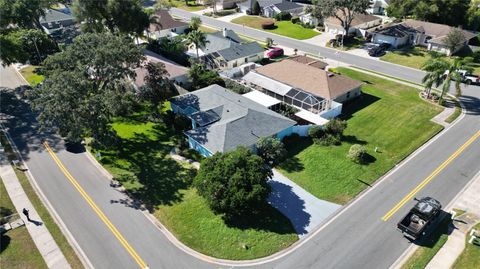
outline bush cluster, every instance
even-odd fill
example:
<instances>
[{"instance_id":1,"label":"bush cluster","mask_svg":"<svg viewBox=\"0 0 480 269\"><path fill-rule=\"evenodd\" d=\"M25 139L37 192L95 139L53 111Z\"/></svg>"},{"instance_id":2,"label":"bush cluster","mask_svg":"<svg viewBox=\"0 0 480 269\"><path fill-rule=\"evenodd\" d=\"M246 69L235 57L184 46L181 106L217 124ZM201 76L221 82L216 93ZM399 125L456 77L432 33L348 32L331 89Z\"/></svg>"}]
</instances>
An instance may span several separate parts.
<instances>
[{"instance_id":1,"label":"bush cluster","mask_svg":"<svg viewBox=\"0 0 480 269\"><path fill-rule=\"evenodd\" d=\"M241 84L234 80L228 78L224 78L226 88L238 94L243 94L247 93L251 91L251 89L246 86Z\"/></svg>"},{"instance_id":2,"label":"bush cluster","mask_svg":"<svg viewBox=\"0 0 480 269\"><path fill-rule=\"evenodd\" d=\"M327 146L333 145L337 145L341 144L341 138L345 129L347 125L346 121L341 120L337 119L331 119L323 128L320 126L314 126L309 129L309 135L316 144Z\"/></svg>"},{"instance_id":3,"label":"bush cluster","mask_svg":"<svg viewBox=\"0 0 480 269\"><path fill-rule=\"evenodd\" d=\"M291 14L288 12L283 11L275 15L275 19L278 21L289 20L292 18Z\"/></svg>"},{"instance_id":4,"label":"bush cluster","mask_svg":"<svg viewBox=\"0 0 480 269\"><path fill-rule=\"evenodd\" d=\"M262 29L274 29L275 27L275 22L272 20L268 20L264 22L261 25Z\"/></svg>"}]
</instances>

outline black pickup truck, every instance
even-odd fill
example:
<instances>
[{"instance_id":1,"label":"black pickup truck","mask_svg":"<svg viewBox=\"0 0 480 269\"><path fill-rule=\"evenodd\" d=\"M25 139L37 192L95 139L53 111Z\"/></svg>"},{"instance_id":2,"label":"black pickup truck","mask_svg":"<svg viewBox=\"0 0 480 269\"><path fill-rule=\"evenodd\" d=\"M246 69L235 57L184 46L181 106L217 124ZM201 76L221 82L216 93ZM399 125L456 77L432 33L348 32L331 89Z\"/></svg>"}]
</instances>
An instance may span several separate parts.
<instances>
[{"instance_id":1,"label":"black pickup truck","mask_svg":"<svg viewBox=\"0 0 480 269\"><path fill-rule=\"evenodd\" d=\"M440 202L430 197L425 197L417 201L417 203L397 225L397 228L402 231L405 237L410 239L415 240L422 235L425 230L440 214L442 206L441 206Z\"/></svg>"}]
</instances>

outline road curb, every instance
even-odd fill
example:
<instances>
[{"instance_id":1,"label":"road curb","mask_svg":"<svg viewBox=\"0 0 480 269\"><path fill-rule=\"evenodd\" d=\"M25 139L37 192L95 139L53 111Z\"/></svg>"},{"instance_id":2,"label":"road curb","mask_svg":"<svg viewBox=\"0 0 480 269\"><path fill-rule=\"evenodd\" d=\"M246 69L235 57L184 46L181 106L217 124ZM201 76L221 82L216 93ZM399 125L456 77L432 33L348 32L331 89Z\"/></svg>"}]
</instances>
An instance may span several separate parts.
<instances>
[{"instance_id":1,"label":"road curb","mask_svg":"<svg viewBox=\"0 0 480 269\"><path fill-rule=\"evenodd\" d=\"M35 178L28 167L27 163L24 160L17 147L11 138L10 135L2 123L0 123L0 128L4 131L5 135L11 146L13 150L26 168L26 175L29 182L32 186L35 192L47 210L48 212L67 240L67 241L72 247L74 251L84 267L90 269L94 269L93 265L88 258L66 225L53 207L40 188L37 183Z\"/></svg>"}]
</instances>

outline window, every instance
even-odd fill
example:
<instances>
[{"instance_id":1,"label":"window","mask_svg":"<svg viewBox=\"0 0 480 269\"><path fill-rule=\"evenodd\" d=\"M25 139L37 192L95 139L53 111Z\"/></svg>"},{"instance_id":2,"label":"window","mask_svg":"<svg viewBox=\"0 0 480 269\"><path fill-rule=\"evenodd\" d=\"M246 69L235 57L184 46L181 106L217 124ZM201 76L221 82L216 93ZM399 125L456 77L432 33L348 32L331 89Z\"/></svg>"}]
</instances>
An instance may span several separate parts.
<instances>
[{"instance_id":1,"label":"window","mask_svg":"<svg viewBox=\"0 0 480 269\"><path fill-rule=\"evenodd\" d=\"M350 98L350 92L347 92L346 98L348 98L346 99Z\"/></svg>"}]
</instances>

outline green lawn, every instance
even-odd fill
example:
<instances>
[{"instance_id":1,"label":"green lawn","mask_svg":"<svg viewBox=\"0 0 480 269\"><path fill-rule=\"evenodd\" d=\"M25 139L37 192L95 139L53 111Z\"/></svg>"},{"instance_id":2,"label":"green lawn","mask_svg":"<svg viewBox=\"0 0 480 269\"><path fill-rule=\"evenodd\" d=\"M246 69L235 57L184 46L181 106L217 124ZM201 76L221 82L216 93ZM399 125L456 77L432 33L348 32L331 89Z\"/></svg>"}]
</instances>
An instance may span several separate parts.
<instances>
[{"instance_id":1,"label":"green lawn","mask_svg":"<svg viewBox=\"0 0 480 269\"><path fill-rule=\"evenodd\" d=\"M262 29L261 24L265 21L271 19L255 16L243 16L230 21L233 23L239 24L277 34L297 39L302 40L311 38L320 34L312 29L305 28L298 24L294 24L290 21L278 21L274 24L278 27L276 29L266 30Z\"/></svg>"},{"instance_id":2,"label":"green lawn","mask_svg":"<svg viewBox=\"0 0 480 269\"><path fill-rule=\"evenodd\" d=\"M437 114L442 111L441 107L430 104L420 99L417 89L345 68L338 68L338 72L358 80L364 81L363 92L361 97L344 106L343 111L343 118L347 120L348 124L342 145L325 147L313 144L310 139L304 138L287 146L290 157L279 166L281 172L318 198L342 204L346 203L384 174L409 154L441 130L441 126L429 121ZM345 157L352 144L361 144L365 145L370 156L368 165L355 164ZM379 152L374 152L374 147L378 147Z\"/></svg>"},{"instance_id":3,"label":"green lawn","mask_svg":"<svg viewBox=\"0 0 480 269\"><path fill-rule=\"evenodd\" d=\"M1 236L0 241L0 267L3 268L48 268L25 227L21 227L9 231ZM17 213L9 197L1 178L0 180L0 217L2 217Z\"/></svg>"},{"instance_id":4,"label":"green lawn","mask_svg":"<svg viewBox=\"0 0 480 269\"><path fill-rule=\"evenodd\" d=\"M91 148L92 153L101 152L100 161L123 185L131 195L143 201L147 207L177 238L190 247L205 254L220 258L233 259L251 259L270 255L290 245L298 239L288 219L276 210L269 206L265 206L261 216L248 216L236 222L227 224L218 216L214 215L207 205L205 200L199 196L191 185L196 170L178 162L170 158L168 154L173 145L171 140L174 133L162 123L147 122L142 115L137 115L126 119L118 119L112 126L120 138L118 145L107 150L99 151Z\"/></svg>"},{"instance_id":5,"label":"green lawn","mask_svg":"<svg viewBox=\"0 0 480 269\"><path fill-rule=\"evenodd\" d=\"M195 1L188 1L189 5L186 4L185 1L177 0L169 0L168 2L170 3L172 7L177 7L177 8L189 11L197 11L202 10L206 8L206 6L197 4L196 3Z\"/></svg>"},{"instance_id":6,"label":"green lawn","mask_svg":"<svg viewBox=\"0 0 480 269\"><path fill-rule=\"evenodd\" d=\"M452 269L474 269L478 268L478 266L480 259L480 246L472 245L474 244L469 244L468 241L470 238L469 234L467 234L466 242L466 246L463 252L462 253L457 259L452 267ZM480 230L480 224L478 224L474 227L477 231L477 235Z\"/></svg>"},{"instance_id":7,"label":"green lawn","mask_svg":"<svg viewBox=\"0 0 480 269\"><path fill-rule=\"evenodd\" d=\"M436 254L445 243L448 239L448 227L451 222L451 216L447 215L439 225L420 243L420 247L415 251L405 264L402 265L401 269L416 269L425 268L426 266ZM463 266L459 268L464 268Z\"/></svg>"},{"instance_id":8,"label":"green lawn","mask_svg":"<svg viewBox=\"0 0 480 269\"><path fill-rule=\"evenodd\" d=\"M65 237L62 232L53 219L37 195L24 172L15 169L15 172L19 180L22 187L29 198L35 209L43 221L43 225L45 225L51 234L57 244L66 258L68 262L72 268L83 268L82 264L75 252ZM5 139L4 134L0 132L0 140L5 149L5 153L9 159L16 158L10 146ZM36 268L34 267L23 267L23 266L19 268ZM5 200L1 199L3 208L4 201ZM0 197L5 197L3 194ZM32 241L33 247L35 246ZM3 268L9 268L8 266ZM7 195L7 199L9 200Z\"/></svg>"},{"instance_id":9,"label":"green lawn","mask_svg":"<svg viewBox=\"0 0 480 269\"><path fill-rule=\"evenodd\" d=\"M21 69L20 72L22 75L32 87L40 83L44 80L44 76L36 73L36 68L37 70L38 66L28 66L26 67Z\"/></svg>"},{"instance_id":10,"label":"green lawn","mask_svg":"<svg viewBox=\"0 0 480 269\"><path fill-rule=\"evenodd\" d=\"M428 52L425 48L414 47L416 48L394 51L390 51L380 58L381 60L413 68L420 69L426 61L428 61L431 57ZM474 63L474 74L480 74L480 64ZM452 61L453 58L445 57L446 60Z\"/></svg>"}]
</instances>

